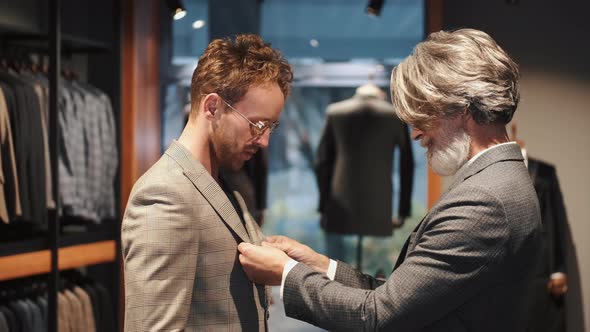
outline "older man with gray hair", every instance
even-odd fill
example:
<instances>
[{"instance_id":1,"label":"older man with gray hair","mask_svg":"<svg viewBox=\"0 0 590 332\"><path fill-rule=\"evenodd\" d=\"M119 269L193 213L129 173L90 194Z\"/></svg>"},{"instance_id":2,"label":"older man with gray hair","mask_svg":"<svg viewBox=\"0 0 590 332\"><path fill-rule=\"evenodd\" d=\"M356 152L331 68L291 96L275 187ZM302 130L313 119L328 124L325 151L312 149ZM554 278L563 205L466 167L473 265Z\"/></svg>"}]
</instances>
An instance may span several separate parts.
<instances>
[{"instance_id":1,"label":"older man with gray hair","mask_svg":"<svg viewBox=\"0 0 590 332\"><path fill-rule=\"evenodd\" d=\"M336 262L291 239L279 236L269 238L259 246L243 243L238 247L243 268L252 280L281 287L287 315L330 330L345 331L522 331L530 280L540 252L540 214L537 199L518 145L509 141L505 127L516 110L519 99L517 66L488 34L472 29L463 29L458 31L433 33L416 47L413 53L393 70L391 82L392 97L398 116L412 127L412 138L419 141L427 150L428 160L433 170L442 175L455 175L453 182L414 230L402 249L392 275L385 281L362 274L343 262Z\"/></svg>"}]
</instances>

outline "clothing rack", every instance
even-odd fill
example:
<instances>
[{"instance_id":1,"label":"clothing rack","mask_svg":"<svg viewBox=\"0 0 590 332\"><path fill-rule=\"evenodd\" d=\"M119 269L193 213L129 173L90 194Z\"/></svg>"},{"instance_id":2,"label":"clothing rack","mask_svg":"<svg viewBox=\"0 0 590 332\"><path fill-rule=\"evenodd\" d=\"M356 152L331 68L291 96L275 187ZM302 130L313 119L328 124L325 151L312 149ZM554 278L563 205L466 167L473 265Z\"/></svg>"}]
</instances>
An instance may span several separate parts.
<instances>
[{"instance_id":1,"label":"clothing rack","mask_svg":"<svg viewBox=\"0 0 590 332\"><path fill-rule=\"evenodd\" d=\"M75 53L90 54L112 52L112 48L106 43L65 34L62 34L62 0L49 0L48 5L48 25L47 33L0 23L0 47L7 48L13 47L47 55L49 59L49 121L48 125L51 172L53 182L52 191L55 203L55 209L48 209L48 232L46 238L36 238L0 244L0 281L4 281L43 274L47 274L48 331L58 331L57 303L57 295L60 288L60 271L106 263L119 264L118 253L120 248L119 233L114 229L68 235L62 235L59 214L62 203L60 199L58 162L60 141L58 117L58 88L62 67L61 58ZM115 0L113 5L115 17L120 16ZM114 291L115 309L118 303L118 292ZM117 96L113 102L119 101ZM120 50L115 45L115 51Z\"/></svg>"}]
</instances>

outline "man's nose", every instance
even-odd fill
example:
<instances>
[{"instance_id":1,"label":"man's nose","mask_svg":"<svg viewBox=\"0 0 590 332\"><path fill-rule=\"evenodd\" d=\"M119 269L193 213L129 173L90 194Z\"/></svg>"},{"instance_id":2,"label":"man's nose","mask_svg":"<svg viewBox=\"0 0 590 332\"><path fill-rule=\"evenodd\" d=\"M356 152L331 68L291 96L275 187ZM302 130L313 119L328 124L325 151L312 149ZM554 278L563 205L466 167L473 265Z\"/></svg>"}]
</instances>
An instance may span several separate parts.
<instances>
[{"instance_id":1,"label":"man's nose","mask_svg":"<svg viewBox=\"0 0 590 332\"><path fill-rule=\"evenodd\" d=\"M270 135L270 130L266 129L262 134L263 135L258 136L255 141L258 146L262 148L264 148L268 147L269 143Z\"/></svg>"}]
</instances>

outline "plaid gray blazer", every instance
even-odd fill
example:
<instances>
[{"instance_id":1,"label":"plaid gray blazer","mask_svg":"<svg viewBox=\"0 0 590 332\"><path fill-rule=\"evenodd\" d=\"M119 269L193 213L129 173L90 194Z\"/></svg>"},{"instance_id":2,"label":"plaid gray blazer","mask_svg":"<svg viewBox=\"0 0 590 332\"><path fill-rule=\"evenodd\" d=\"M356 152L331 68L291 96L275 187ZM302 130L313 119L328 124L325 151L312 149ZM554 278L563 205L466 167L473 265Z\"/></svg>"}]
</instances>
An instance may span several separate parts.
<instances>
[{"instance_id":1,"label":"plaid gray blazer","mask_svg":"<svg viewBox=\"0 0 590 332\"><path fill-rule=\"evenodd\" d=\"M122 246L125 278L125 331L265 331L267 315L267 293L264 286L256 285L249 281L238 260L237 244L244 241L260 245L263 235L248 211L240 195L234 191L235 196L243 211L244 225L223 190L199 162L179 143L175 141L158 161L137 181L132 190L122 223Z\"/></svg>"},{"instance_id":2,"label":"plaid gray blazer","mask_svg":"<svg viewBox=\"0 0 590 332\"><path fill-rule=\"evenodd\" d=\"M331 330L344 331L474 331L491 332L524 331L526 303L531 277L539 258L541 226L538 202L519 147L515 143L496 147L484 153L471 164L461 169L450 186L408 239L391 276L384 282L360 273L345 263L339 262L334 282L303 264L297 264L288 274L285 282L283 298L287 315Z\"/></svg>"}]
</instances>

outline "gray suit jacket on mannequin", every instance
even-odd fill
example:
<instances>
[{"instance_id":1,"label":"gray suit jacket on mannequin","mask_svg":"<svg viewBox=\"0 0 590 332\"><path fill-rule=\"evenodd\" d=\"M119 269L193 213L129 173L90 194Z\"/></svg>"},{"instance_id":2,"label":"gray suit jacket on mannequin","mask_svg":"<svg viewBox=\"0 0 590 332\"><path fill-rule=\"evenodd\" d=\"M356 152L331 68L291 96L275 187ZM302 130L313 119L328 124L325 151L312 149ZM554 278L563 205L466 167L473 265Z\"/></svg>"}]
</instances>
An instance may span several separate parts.
<instances>
[{"instance_id":1,"label":"gray suit jacket on mannequin","mask_svg":"<svg viewBox=\"0 0 590 332\"><path fill-rule=\"evenodd\" d=\"M394 150L396 146L400 148L400 178L399 217L407 217L410 213L410 206L414 166L410 139L407 126L398 119L391 104L375 97L355 95L353 98L329 105L327 112L327 120L317 153L315 168L320 195L319 211L321 212L321 224L324 230L331 233L382 236L391 236L393 228L392 221L392 177Z\"/></svg>"},{"instance_id":2,"label":"gray suit jacket on mannequin","mask_svg":"<svg viewBox=\"0 0 590 332\"><path fill-rule=\"evenodd\" d=\"M283 298L287 315L331 330L342 331L472 331L507 332L524 330L526 302L530 289L529 285L539 257L541 224L538 202L519 147L515 143L496 147L484 153L472 163L459 170L452 184L410 236L390 277L384 282L362 274L339 261L334 282L303 264L297 264L288 274L285 281Z\"/></svg>"},{"instance_id":3,"label":"gray suit jacket on mannequin","mask_svg":"<svg viewBox=\"0 0 590 332\"><path fill-rule=\"evenodd\" d=\"M249 213L242 198L237 192L233 192L242 214L242 219L223 190L200 163L179 143L175 140L158 162L139 179L132 190L123 220L122 231L122 245L125 276L125 331L265 331L267 327L267 293L264 286L253 284L246 276L238 259L237 245L243 241L260 245L263 236L258 226Z\"/></svg>"}]
</instances>

